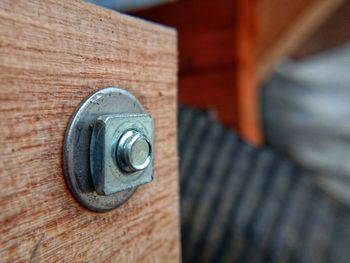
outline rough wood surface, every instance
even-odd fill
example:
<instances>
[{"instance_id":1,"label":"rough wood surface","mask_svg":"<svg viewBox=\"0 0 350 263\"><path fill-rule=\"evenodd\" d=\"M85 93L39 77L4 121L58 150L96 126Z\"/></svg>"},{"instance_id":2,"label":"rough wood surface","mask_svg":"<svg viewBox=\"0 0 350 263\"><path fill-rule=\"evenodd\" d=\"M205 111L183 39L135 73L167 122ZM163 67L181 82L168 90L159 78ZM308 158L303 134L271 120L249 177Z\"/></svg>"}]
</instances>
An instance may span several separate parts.
<instances>
[{"instance_id":1,"label":"rough wood surface","mask_svg":"<svg viewBox=\"0 0 350 263\"><path fill-rule=\"evenodd\" d=\"M177 180L176 125L176 75L177 69L176 34L173 30L129 17L85 3L66 1L0 1L0 188L0 261L19 262L40 261L89 262L175 262L179 260L178 191ZM145 107L146 111L154 116L156 129L155 140L155 180L151 183L141 187L129 201L116 210L106 213L93 213L76 202L67 188L62 171L62 145L66 126L71 114L82 99L97 89L113 85L123 87L137 96Z\"/></svg>"}]
</instances>

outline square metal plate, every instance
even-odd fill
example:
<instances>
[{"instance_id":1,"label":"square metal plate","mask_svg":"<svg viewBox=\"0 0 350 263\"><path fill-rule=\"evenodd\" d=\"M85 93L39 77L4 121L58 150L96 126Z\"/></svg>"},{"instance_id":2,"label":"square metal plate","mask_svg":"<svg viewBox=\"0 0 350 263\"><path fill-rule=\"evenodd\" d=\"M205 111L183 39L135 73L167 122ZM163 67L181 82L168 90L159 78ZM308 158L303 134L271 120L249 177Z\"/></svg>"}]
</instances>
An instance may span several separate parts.
<instances>
[{"instance_id":1,"label":"square metal plate","mask_svg":"<svg viewBox=\"0 0 350 263\"><path fill-rule=\"evenodd\" d=\"M151 182L153 179L153 145L154 141L153 134L154 126L153 119L150 115L144 114L118 114L114 115L105 115L99 116L94 125L90 146L90 167L94 185L97 193L103 195L109 195L129 189ZM148 140L151 146L151 162L145 170L128 173L122 170L118 165L116 155L116 147L121 136L128 130L136 130L142 133Z\"/></svg>"}]
</instances>

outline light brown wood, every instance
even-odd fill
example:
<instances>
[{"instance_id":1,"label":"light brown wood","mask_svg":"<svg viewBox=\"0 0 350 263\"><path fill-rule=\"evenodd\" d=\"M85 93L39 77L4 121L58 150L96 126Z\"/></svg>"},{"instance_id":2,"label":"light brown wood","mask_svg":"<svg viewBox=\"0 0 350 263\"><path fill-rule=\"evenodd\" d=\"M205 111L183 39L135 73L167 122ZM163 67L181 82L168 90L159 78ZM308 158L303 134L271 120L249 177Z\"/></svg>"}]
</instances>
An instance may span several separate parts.
<instances>
[{"instance_id":1,"label":"light brown wood","mask_svg":"<svg viewBox=\"0 0 350 263\"><path fill-rule=\"evenodd\" d=\"M346 1L343 5L326 20L311 36L306 39L293 51L291 55L293 59L304 59L318 54L326 51L330 49L333 49L345 44L350 41L350 27L348 26L350 23L350 1Z\"/></svg>"},{"instance_id":2,"label":"light brown wood","mask_svg":"<svg viewBox=\"0 0 350 263\"><path fill-rule=\"evenodd\" d=\"M177 67L176 34L174 30L125 16L90 4L68 1L0 1L0 143L0 261L19 262L39 261L90 262L179 262L179 241L176 131ZM62 170L62 144L67 123L71 114L82 99L100 87L120 86L135 94L155 120L155 181L140 188L127 203L109 213L93 213L77 203L67 188Z\"/></svg>"},{"instance_id":3,"label":"light brown wood","mask_svg":"<svg viewBox=\"0 0 350 263\"><path fill-rule=\"evenodd\" d=\"M257 46L257 77L261 82L269 74L275 65L283 56L287 55L291 52L309 36L332 14L346 1L344 0L259 0L257 6L258 6L257 19L258 33Z\"/></svg>"}]
</instances>

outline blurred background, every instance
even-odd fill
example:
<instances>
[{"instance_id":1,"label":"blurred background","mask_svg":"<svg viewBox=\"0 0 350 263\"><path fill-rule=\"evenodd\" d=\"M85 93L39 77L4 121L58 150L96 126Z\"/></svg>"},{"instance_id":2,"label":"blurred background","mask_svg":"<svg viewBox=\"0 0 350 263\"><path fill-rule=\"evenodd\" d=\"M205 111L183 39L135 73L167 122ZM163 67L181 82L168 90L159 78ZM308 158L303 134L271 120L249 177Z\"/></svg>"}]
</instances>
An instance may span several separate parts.
<instances>
[{"instance_id":1,"label":"blurred background","mask_svg":"<svg viewBox=\"0 0 350 263\"><path fill-rule=\"evenodd\" d=\"M178 140L180 160L181 221L183 262L350 262L350 37L350 0L180 0L176 1L158 0L92 0L93 3L151 21L176 28L178 33L179 70L178 81L179 95Z\"/></svg>"}]
</instances>

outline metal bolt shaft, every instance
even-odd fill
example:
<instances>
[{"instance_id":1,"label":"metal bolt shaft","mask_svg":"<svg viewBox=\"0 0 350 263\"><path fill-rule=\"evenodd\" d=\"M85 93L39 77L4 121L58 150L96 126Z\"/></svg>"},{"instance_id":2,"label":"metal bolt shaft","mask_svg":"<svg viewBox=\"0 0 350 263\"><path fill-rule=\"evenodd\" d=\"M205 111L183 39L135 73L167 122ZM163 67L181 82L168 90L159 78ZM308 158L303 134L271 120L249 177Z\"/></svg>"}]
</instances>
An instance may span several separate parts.
<instances>
[{"instance_id":1,"label":"metal bolt shaft","mask_svg":"<svg viewBox=\"0 0 350 263\"><path fill-rule=\"evenodd\" d=\"M119 167L125 172L134 172L143 170L150 164L151 160L151 155L152 151L150 142L147 139L141 132L134 130L127 130L121 137L118 143L117 148L117 162Z\"/></svg>"}]
</instances>

